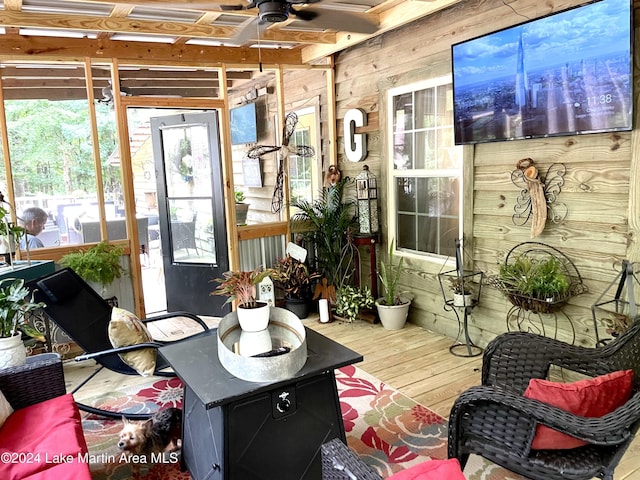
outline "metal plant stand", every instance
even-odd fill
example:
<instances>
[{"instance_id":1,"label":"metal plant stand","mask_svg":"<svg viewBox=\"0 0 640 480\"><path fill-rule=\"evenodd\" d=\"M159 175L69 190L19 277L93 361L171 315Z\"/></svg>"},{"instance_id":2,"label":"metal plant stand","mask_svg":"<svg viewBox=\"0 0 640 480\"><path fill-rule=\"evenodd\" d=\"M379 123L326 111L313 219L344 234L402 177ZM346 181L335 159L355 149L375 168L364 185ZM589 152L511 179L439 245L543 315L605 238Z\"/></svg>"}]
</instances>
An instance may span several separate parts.
<instances>
[{"instance_id":1,"label":"metal plant stand","mask_svg":"<svg viewBox=\"0 0 640 480\"><path fill-rule=\"evenodd\" d=\"M449 348L451 354L462 357L474 357L482 354L482 348L474 344L469 335L468 326L468 321L472 311L479 303L483 280L484 272L480 271L467 271L462 268L461 243L459 238L456 242L456 269L439 273L438 277L444 302L444 311L454 311L458 322L458 333L454 342ZM470 291L469 296L456 299L453 295L451 288L443 286L446 281L455 286L462 292Z\"/></svg>"},{"instance_id":2,"label":"metal plant stand","mask_svg":"<svg viewBox=\"0 0 640 480\"><path fill-rule=\"evenodd\" d=\"M455 313L459 327L457 336L454 342L449 348L450 353L457 356L464 357L472 357L479 356L483 352L482 348L474 344L469 335L468 328L468 319L473 309L478 303L478 299L473 299L471 305L463 306L455 306L453 300L449 300L445 299L444 311L452 311ZM476 272L481 274L483 272Z\"/></svg>"},{"instance_id":3,"label":"metal plant stand","mask_svg":"<svg viewBox=\"0 0 640 480\"><path fill-rule=\"evenodd\" d=\"M640 283L634 271L634 264L624 259L619 273L598 298L591 308L594 325L594 329L596 340L596 346L602 346L612 339L610 338L600 338L598 330L598 315L604 315L610 324L610 333L614 337L621 333L639 318L635 299L634 286L640 286ZM604 300L605 297L615 284L618 284L612 299ZM626 301L622 298L625 287L626 285Z\"/></svg>"}]
</instances>

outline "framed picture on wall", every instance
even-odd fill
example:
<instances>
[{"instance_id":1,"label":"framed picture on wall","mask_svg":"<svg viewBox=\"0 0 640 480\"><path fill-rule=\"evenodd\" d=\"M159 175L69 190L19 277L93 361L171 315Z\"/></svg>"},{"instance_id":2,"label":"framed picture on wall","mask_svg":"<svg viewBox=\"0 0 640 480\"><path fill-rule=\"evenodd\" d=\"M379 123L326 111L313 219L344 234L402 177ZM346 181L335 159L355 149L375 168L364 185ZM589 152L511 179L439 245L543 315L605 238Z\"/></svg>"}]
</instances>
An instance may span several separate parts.
<instances>
[{"instance_id":1,"label":"framed picture on wall","mask_svg":"<svg viewBox=\"0 0 640 480\"><path fill-rule=\"evenodd\" d=\"M260 158L253 158L245 157L242 161L242 168L243 172L244 186L251 187L263 187L262 180L260 164Z\"/></svg>"}]
</instances>

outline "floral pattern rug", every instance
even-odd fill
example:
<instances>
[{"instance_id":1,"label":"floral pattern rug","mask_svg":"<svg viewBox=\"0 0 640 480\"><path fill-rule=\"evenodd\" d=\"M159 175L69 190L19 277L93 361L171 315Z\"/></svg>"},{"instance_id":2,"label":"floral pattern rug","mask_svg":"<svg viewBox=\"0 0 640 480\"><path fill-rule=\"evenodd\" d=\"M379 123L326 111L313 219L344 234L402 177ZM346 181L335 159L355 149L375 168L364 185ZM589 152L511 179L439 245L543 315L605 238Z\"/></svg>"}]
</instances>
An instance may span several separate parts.
<instances>
[{"instance_id":1,"label":"floral pattern rug","mask_svg":"<svg viewBox=\"0 0 640 480\"><path fill-rule=\"evenodd\" d=\"M412 465L432 459L445 459L447 455L447 423L445 419L355 366L348 366L336 371L336 380L348 446L384 478ZM92 461L91 469L93 480L123 480L131 478L131 464L125 461L117 447L118 435L122 425L120 421L83 413L83 427ZM109 408L132 413L143 413L169 407L180 407L182 398L182 384L177 378L155 380L123 391L105 393L93 398L82 398L82 402L105 408ZM467 480L519 480L523 478L479 457L472 455L464 471ZM190 480L189 474L181 471L176 458L167 456L159 463L141 466L141 478L148 480Z\"/></svg>"}]
</instances>

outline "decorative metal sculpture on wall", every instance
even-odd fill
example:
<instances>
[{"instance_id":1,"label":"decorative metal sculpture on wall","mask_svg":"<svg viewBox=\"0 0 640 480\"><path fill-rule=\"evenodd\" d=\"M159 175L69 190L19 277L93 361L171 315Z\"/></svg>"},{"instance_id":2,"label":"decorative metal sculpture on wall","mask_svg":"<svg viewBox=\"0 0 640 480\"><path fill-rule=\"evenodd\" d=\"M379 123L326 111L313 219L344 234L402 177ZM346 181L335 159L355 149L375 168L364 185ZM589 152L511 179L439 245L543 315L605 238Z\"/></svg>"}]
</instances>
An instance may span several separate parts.
<instances>
[{"instance_id":1,"label":"decorative metal sculpture on wall","mask_svg":"<svg viewBox=\"0 0 640 480\"><path fill-rule=\"evenodd\" d=\"M283 205L284 191L283 189L285 164L289 154L292 154L304 157L312 157L316 154L314 148L309 146L303 145L289 146L290 140L295 130L298 119L297 115L292 112L286 115L282 136L282 145L278 146L258 145L248 150L247 155L250 158L259 158L263 155L274 152L279 152L278 164L278 168L272 201L272 213L279 213Z\"/></svg>"},{"instance_id":2,"label":"decorative metal sculpture on wall","mask_svg":"<svg viewBox=\"0 0 640 480\"><path fill-rule=\"evenodd\" d=\"M564 182L564 176L567 168L561 163L554 163L549 167L545 176L540 175L539 171L532 159L526 158L519 161L515 169L511 174L511 181L518 187L522 189L516 201L512 218L514 225L523 227L531 218L531 239L541 234L548 218L555 224L562 222L566 218L568 211L566 204L556 201Z\"/></svg>"}]
</instances>

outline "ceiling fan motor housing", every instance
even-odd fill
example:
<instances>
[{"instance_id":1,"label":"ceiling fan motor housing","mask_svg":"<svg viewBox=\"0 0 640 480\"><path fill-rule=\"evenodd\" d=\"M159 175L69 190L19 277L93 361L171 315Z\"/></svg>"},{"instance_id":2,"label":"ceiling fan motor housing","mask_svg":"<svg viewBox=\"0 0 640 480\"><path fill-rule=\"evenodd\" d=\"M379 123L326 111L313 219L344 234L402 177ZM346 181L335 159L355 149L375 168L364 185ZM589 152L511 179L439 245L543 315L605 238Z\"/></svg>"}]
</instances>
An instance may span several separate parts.
<instances>
[{"instance_id":1,"label":"ceiling fan motor housing","mask_svg":"<svg viewBox=\"0 0 640 480\"><path fill-rule=\"evenodd\" d=\"M288 19L289 13L289 4L285 1L265 1L258 4L259 16L259 20L262 22L273 23L282 22Z\"/></svg>"}]
</instances>

